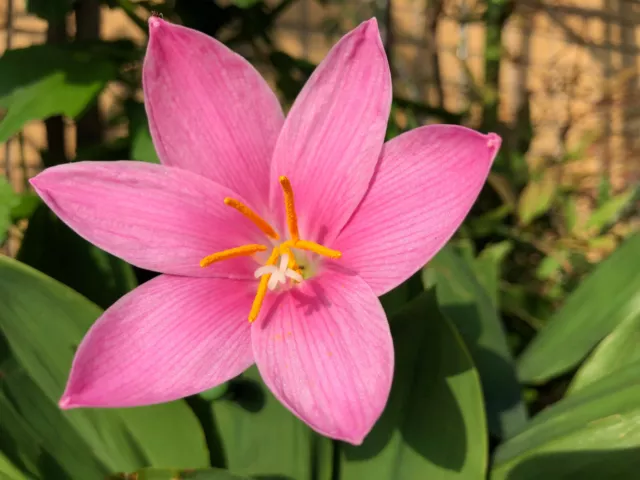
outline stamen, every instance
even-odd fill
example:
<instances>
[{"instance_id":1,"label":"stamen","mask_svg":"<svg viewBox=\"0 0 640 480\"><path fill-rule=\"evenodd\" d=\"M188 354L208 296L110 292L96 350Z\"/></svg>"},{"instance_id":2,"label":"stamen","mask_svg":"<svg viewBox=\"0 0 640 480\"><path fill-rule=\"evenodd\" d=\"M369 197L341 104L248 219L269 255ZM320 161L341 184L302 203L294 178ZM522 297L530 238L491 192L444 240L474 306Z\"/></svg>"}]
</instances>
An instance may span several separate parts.
<instances>
[{"instance_id":1,"label":"stamen","mask_svg":"<svg viewBox=\"0 0 640 480\"><path fill-rule=\"evenodd\" d=\"M204 268L214 263L219 261L242 256L249 256L261 251L267 251L267 246L256 244L250 244L226 250L212 254L204 258L200 262L200 266Z\"/></svg>"},{"instance_id":2,"label":"stamen","mask_svg":"<svg viewBox=\"0 0 640 480\"><path fill-rule=\"evenodd\" d=\"M341 258L342 254L341 252L336 250L330 249L314 242L302 240L298 240L295 244L294 248L297 248L303 250L310 251L317 254L334 259L338 259Z\"/></svg>"},{"instance_id":3,"label":"stamen","mask_svg":"<svg viewBox=\"0 0 640 480\"><path fill-rule=\"evenodd\" d=\"M304 280L302 275L297 271L291 269L287 269L284 273L285 276L292 279L297 282L300 283Z\"/></svg>"},{"instance_id":4,"label":"stamen","mask_svg":"<svg viewBox=\"0 0 640 480\"><path fill-rule=\"evenodd\" d=\"M284 251L281 250L280 265L279 270L283 275L284 273L288 267L290 260L293 256L289 251L288 249Z\"/></svg>"},{"instance_id":5,"label":"stamen","mask_svg":"<svg viewBox=\"0 0 640 480\"><path fill-rule=\"evenodd\" d=\"M273 265L269 265L265 266L262 266L255 270L254 275L255 278L259 278L267 274L272 274L279 270Z\"/></svg>"},{"instance_id":6,"label":"stamen","mask_svg":"<svg viewBox=\"0 0 640 480\"><path fill-rule=\"evenodd\" d=\"M232 198L227 197L224 201L225 205L227 205L235 209L241 213L259 227L266 235L275 240L279 239L278 233L263 219L256 213L248 207L241 202Z\"/></svg>"},{"instance_id":7,"label":"stamen","mask_svg":"<svg viewBox=\"0 0 640 480\"><path fill-rule=\"evenodd\" d=\"M268 282L268 290L272 291L276 289L279 284L280 283L284 283L286 282L286 278L284 274L279 271L277 271L272 274L271 275Z\"/></svg>"},{"instance_id":8,"label":"stamen","mask_svg":"<svg viewBox=\"0 0 640 480\"><path fill-rule=\"evenodd\" d=\"M286 176L280 176L279 180L283 190L287 219L287 223L291 239L294 243L299 240L299 236L296 212L295 209L294 196L291 184L289 180Z\"/></svg>"},{"instance_id":9,"label":"stamen","mask_svg":"<svg viewBox=\"0 0 640 480\"><path fill-rule=\"evenodd\" d=\"M269 273L261 277L256 295L254 299L250 313L248 318L249 322L254 322L258 315L268 289L269 280L271 276ZM275 265L280 253L278 247L275 247L272 252L271 255L265 264L267 266Z\"/></svg>"}]
</instances>

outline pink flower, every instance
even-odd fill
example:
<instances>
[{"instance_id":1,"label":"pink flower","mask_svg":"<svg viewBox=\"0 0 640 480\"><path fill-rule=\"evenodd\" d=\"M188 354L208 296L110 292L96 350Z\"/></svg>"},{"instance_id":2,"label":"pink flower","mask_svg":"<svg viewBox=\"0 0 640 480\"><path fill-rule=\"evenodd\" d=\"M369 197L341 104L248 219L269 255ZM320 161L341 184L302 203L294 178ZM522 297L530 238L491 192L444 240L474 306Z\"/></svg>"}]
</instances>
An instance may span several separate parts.
<instances>
[{"instance_id":1,"label":"pink flower","mask_svg":"<svg viewBox=\"0 0 640 480\"><path fill-rule=\"evenodd\" d=\"M390 391L394 363L393 346L387 319L377 298L415 273L447 242L467 214L484 183L501 140L496 134L484 135L460 126L426 126L408 132L383 145L392 94L389 68L375 20L365 22L341 39L313 74L285 120L275 95L248 62L215 40L195 31L154 18L150 19L150 41L143 71L144 90L152 137L163 165L129 162L82 162L50 168L31 180L34 187L55 213L85 239L135 265L163 273L119 300L93 325L78 350L60 407L125 407L170 401L208 389L238 375L255 362L266 384L283 404L320 434L360 444L383 410Z\"/></svg>"}]
</instances>

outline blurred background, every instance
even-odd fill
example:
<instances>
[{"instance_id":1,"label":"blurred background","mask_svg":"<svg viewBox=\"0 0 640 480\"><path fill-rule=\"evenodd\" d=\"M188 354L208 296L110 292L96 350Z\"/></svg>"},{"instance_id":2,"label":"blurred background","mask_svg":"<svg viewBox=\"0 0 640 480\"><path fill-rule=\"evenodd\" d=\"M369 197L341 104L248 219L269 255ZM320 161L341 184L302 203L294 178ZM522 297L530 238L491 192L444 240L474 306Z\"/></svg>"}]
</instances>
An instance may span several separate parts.
<instances>
[{"instance_id":1,"label":"blurred background","mask_svg":"<svg viewBox=\"0 0 640 480\"><path fill-rule=\"evenodd\" d=\"M141 89L141 63L148 37L147 18L155 14L214 36L250 60L268 80L288 109L304 82L329 49L347 31L374 15L378 20L393 73L394 100L387 137L427 123L456 123L503 136L503 146L482 195L453 241L417 279L424 284L438 283L438 306L462 333L483 383L492 449L524 426L526 419L562 399L580 375L594 348L623 325L622 338L633 338L622 358L607 359L599 377L637 360L640 326L639 229L640 169L640 3L633 0L242 0L177 0L155 1L111 0L2 0L0 8L0 234L3 252L63 283L104 308L152 274L134 269L83 241L54 217L29 189L27 179L45 167L76 160L132 159L157 163L146 120ZM389 315L417 296L415 280L382 298ZM495 478L539 478L514 476Z\"/></svg>"}]
</instances>

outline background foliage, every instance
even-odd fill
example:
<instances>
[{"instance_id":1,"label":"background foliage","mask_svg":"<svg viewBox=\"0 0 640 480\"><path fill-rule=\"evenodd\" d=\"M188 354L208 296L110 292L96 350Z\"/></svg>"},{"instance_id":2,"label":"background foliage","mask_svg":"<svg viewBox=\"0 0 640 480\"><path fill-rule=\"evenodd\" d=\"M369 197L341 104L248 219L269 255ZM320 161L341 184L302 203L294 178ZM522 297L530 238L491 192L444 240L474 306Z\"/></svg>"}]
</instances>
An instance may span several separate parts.
<instances>
[{"instance_id":1,"label":"background foliage","mask_svg":"<svg viewBox=\"0 0 640 480\"><path fill-rule=\"evenodd\" d=\"M396 369L391 396L384 414L362 446L353 447L318 436L284 409L264 387L255 368L219 388L171 404L136 409L60 411L57 406L74 352L84 333L104 308L154 274L133 267L85 242L57 219L28 189L0 180L0 241L4 242L9 231L20 249L0 258L0 477L13 480L88 479L97 478L226 480L234 478L340 480L482 479L632 478L640 466L640 272L640 235L636 231L638 186L616 192L604 177L587 212L579 207L584 192L557 180L557 166L581 160L591 143L590 138L555 158L532 162L527 158L533 133L528 102L514 124L500 121L500 61L505 52L504 26L516 3L506 0L474 2L467 21L484 25L484 80L473 86L469 104L462 111L445 109L442 102L416 102L397 94L387 137L428 122L459 123L502 134L505 141L486 188L456 237L417 275L382 298L396 343ZM101 8L121 9L146 36L146 19L152 12L222 39L268 73L285 105L290 104L315 65L281 51L271 38L275 23L295 2L177 0L165 3L123 0L28 0L27 11L49 22L45 44L8 50L0 59L0 141L17 140L28 121L46 120L47 143L41 152L43 167L86 158L103 160L127 158L157 163L140 95L140 65L145 46L126 39L104 40L97 35ZM116 85L116 106L106 111L97 107L99 95ZM64 131L69 122L76 126L75 151L70 157ZM389 26L383 1L374 10L383 26ZM427 4L434 19L445 9L441 1ZM342 2L318 1L339 9Z\"/></svg>"}]
</instances>

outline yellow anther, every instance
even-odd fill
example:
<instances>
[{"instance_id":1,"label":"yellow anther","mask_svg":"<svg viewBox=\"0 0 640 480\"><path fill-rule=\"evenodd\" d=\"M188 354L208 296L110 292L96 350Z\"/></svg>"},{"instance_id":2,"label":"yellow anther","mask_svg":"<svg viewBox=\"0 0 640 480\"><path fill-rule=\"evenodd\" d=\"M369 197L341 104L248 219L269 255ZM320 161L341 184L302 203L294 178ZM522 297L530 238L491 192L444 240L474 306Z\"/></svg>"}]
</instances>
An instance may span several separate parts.
<instances>
[{"instance_id":1,"label":"yellow anther","mask_svg":"<svg viewBox=\"0 0 640 480\"><path fill-rule=\"evenodd\" d=\"M278 276L271 288L275 288L279 283L283 283L282 275L291 278L292 284L296 284L304 278L303 273L304 266L298 265L292 250L296 249L308 251L332 259L339 259L343 255L340 251L328 248L315 242L300 239L292 185L286 176L281 176L279 180L283 191L289 235L289 239L274 247L267 261L264 266L272 267L265 269L260 268L256 271L260 278L256 294L248 318L249 322L254 322L259 314L268 290L272 274L261 272L269 271L276 272ZM219 261L242 256L249 256L259 252L266 251L268 247L260 244L250 244L215 253L206 257L200 261L200 266L205 267ZM266 235L275 240L279 239L278 233L260 216L241 202L232 198L225 198L224 203L240 212L262 230ZM273 268L282 255L288 255L287 269L277 269ZM298 273L300 277L295 276L292 271Z\"/></svg>"},{"instance_id":2,"label":"yellow anther","mask_svg":"<svg viewBox=\"0 0 640 480\"><path fill-rule=\"evenodd\" d=\"M289 180L286 176L280 176L279 180L283 191L286 211L287 223L291 239L294 243L299 240L299 236L296 212L295 209L294 196L291 184Z\"/></svg>"},{"instance_id":3,"label":"yellow anther","mask_svg":"<svg viewBox=\"0 0 640 480\"><path fill-rule=\"evenodd\" d=\"M241 202L232 198L227 197L224 201L225 204L235 209L241 213L255 224L268 236L273 239L279 239L278 233L263 219L256 213L248 207Z\"/></svg>"},{"instance_id":4,"label":"yellow anther","mask_svg":"<svg viewBox=\"0 0 640 480\"><path fill-rule=\"evenodd\" d=\"M204 258L200 262L200 266L204 268L216 262L242 256L249 256L261 251L267 251L267 246L256 244L251 244L233 248L212 254Z\"/></svg>"},{"instance_id":5,"label":"yellow anther","mask_svg":"<svg viewBox=\"0 0 640 480\"><path fill-rule=\"evenodd\" d=\"M312 252L322 256L328 257L334 259L340 259L342 255L341 251L330 249L314 242L302 240L298 240L293 247L296 248Z\"/></svg>"},{"instance_id":6,"label":"yellow anther","mask_svg":"<svg viewBox=\"0 0 640 480\"><path fill-rule=\"evenodd\" d=\"M248 319L251 324L258 316L268 288L268 283L271 276L270 274L266 274L261 277L258 287L256 295L254 299ZM265 265L269 266L275 264L280 255L279 247L275 247Z\"/></svg>"},{"instance_id":7,"label":"yellow anther","mask_svg":"<svg viewBox=\"0 0 640 480\"><path fill-rule=\"evenodd\" d=\"M280 245L279 250L280 248L280 255L284 255L286 253L289 255L287 268L292 270L301 275L302 275L301 270L297 264L296 260L291 248L294 247L293 242L287 241ZM296 280L291 280L294 282Z\"/></svg>"}]
</instances>

